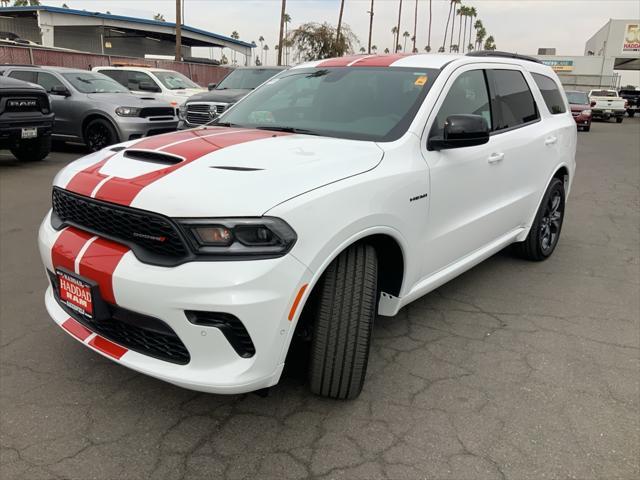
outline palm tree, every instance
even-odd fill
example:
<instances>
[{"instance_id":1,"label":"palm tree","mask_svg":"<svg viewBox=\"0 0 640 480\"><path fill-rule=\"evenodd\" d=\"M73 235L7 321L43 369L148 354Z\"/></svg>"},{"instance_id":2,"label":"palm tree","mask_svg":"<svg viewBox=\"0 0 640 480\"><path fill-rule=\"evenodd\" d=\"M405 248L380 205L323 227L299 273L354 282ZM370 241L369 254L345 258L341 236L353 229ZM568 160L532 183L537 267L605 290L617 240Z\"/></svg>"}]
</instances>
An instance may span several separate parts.
<instances>
[{"instance_id":1,"label":"palm tree","mask_svg":"<svg viewBox=\"0 0 640 480\"><path fill-rule=\"evenodd\" d=\"M359 50L361 54L362 52L362 54L366 53L366 49L363 47L362 46Z\"/></svg>"},{"instance_id":2,"label":"palm tree","mask_svg":"<svg viewBox=\"0 0 640 480\"><path fill-rule=\"evenodd\" d=\"M263 48L264 54L264 65L268 64L267 63L268 56L268 52L269 48L267 44L265 44Z\"/></svg>"},{"instance_id":3,"label":"palm tree","mask_svg":"<svg viewBox=\"0 0 640 480\"><path fill-rule=\"evenodd\" d=\"M339 45L339 40L341 33L342 20L343 16L344 6L345 0L341 0L337 27L336 34L336 41Z\"/></svg>"},{"instance_id":4,"label":"palm tree","mask_svg":"<svg viewBox=\"0 0 640 480\"><path fill-rule=\"evenodd\" d=\"M486 41L484 45L484 49L487 50L496 50L495 40L493 36L489 36Z\"/></svg>"},{"instance_id":5,"label":"palm tree","mask_svg":"<svg viewBox=\"0 0 640 480\"><path fill-rule=\"evenodd\" d=\"M477 32L476 36L477 48L479 50L481 50L483 41L487 34L485 27L481 27Z\"/></svg>"},{"instance_id":6,"label":"palm tree","mask_svg":"<svg viewBox=\"0 0 640 480\"><path fill-rule=\"evenodd\" d=\"M413 50L412 48L413 53L417 53L416 44L417 28L418 8L418 0L416 0L415 4L414 23L413 38L412 36L413 46Z\"/></svg>"},{"instance_id":7,"label":"palm tree","mask_svg":"<svg viewBox=\"0 0 640 480\"><path fill-rule=\"evenodd\" d=\"M385 54L389 54L390 53L389 48L385 48L384 51Z\"/></svg>"},{"instance_id":8,"label":"palm tree","mask_svg":"<svg viewBox=\"0 0 640 480\"><path fill-rule=\"evenodd\" d=\"M457 16L459 16L460 20L459 22L458 39L457 45L460 46L461 37L462 29L462 18L465 14L466 8L468 8L464 6L460 6L457 10Z\"/></svg>"},{"instance_id":9,"label":"palm tree","mask_svg":"<svg viewBox=\"0 0 640 480\"><path fill-rule=\"evenodd\" d=\"M394 54L398 52L400 26L401 22L402 1L403 0L399 0L398 19L397 27L396 31L397 37L394 41L396 46Z\"/></svg>"},{"instance_id":10,"label":"palm tree","mask_svg":"<svg viewBox=\"0 0 640 480\"><path fill-rule=\"evenodd\" d=\"M476 45L478 42L477 37L478 39L478 32L483 28L483 24L481 20L477 20L474 24L473 22L473 27L476 31ZM471 37L470 35L470 39L471 41Z\"/></svg>"},{"instance_id":11,"label":"palm tree","mask_svg":"<svg viewBox=\"0 0 640 480\"><path fill-rule=\"evenodd\" d=\"M451 51L451 47L453 43L453 38L455 27L455 18L456 12L455 14L456 8L455 10L456 5L460 4L462 0L451 0L453 8L452 17L452 26L450 38L450 42L449 51Z\"/></svg>"},{"instance_id":12,"label":"palm tree","mask_svg":"<svg viewBox=\"0 0 640 480\"><path fill-rule=\"evenodd\" d=\"M455 52L456 54L459 50L459 48L457 44L453 44L451 47L451 51Z\"/></svg>"},{"instance_id":13,"label":"palm tree","mask_svg":"<svg viewBox=\"0 0 640 480\"><path fill-rule=\"evenodd\" d=\"M403 52L406 52L406 44L407 40L410 36L410 33L407 31L406 30L403 34L404 42Z\"/></svg>"},{"instance_id":14,"label":"palm tree","mask_svg":"<svg viewBox=\"0 0 640 480\"><path fill-rule=\"evenodd\" d=\"M285 26L284 47L285 63L287 66L289 63L289 47L287 39L288 37L288 25L291 21L292 20L290 15L286 13L285 14L284 16Z\"/></svg>"},{"instance_id":15,"label":"palm tree","mask_svg":"<svg viewBox=\"0 0 640 480\"><path fill-rule=\"evenodd\" d=\"M397 42L396 37L398 32L398 28L395 26L394 26L391 31L392 31L393 39L393 44L396 44Z\"/></svg>"},{"instance_id":16,"label":"palm tree","mask_svg":"<svg viewBox=\"0 0 640 480\"><path fill-rule=\"evenodd\" d=\"M282 65L282 50L284 38L285 15L286 13L286 0L282 0L281 7L280 23L279 36L278 47L277 64L278 66Z\"/></svg>"},{"instance_id":17,"label":"palm tree","mask_svg":"<svg viewBox=\"0 0 640 480\"><path fill-rule=\"evenodd\" d=\"M377 53L377 51L378 47L376 45L372 45L371 48L371 52L375 53L373 54Z\"/></svg>"},{"instance_id":18,"label":"palm tree","mask_svg":"<svg viewBox=\"0 0 640 480\"><path fill-rule=\"evenodd\" d=\"M427 45L429 48L428 52L432 51L431 50L430 42L431 38L432 15L432 0L429 0L429 14L428 33L428 40Z\"/></svg>"},{"instance_id":19,"label":"palm tree","mask_svg":"<svg viewBox=\"0 0 640 480\"><path fill-rule=\"evenodd\" d=\"M431 46L430 45L426 45L424 48L424 49L428 54L431 50Z\"/></svg>"},{"instance_id":20,"label":"palm tree","mask_svg":"<svg viewBox=\"0 0 640 480\"><path fill-rule=\"evenodd\" d=\"M231 38L238 40L240 37L239 38L239 34L237 31L233 31L231 35ZM236 58L236 53L237 53L234 49L233 56L233 63L235 64L237 63Z\"/></svg>"},{"instance_id":21,"label":"palm tree","mask_svg":"<svg viewBox=\"0 0 640 480\"><path fill-rule=\"evenodd\" d=\"M262 35L261 35L258 40L260 43L260 58L262 64L263 62L263 46L265 39Z\"/></svg>"},{"instance_id":22,"label":"palm tree","mask_svg":"<svg viewBox=\"0 0 640 480\"><path fill-rule=\"evenodd\" d=\"M437 50L440 52L444 52L448 30L451 14L452 9L454 4L455 3L460 0L450 0L449 10L447 18L446 28L445 29L443 41L441 49Z\"/></svg>"},{"instance_id":23,"label":"palm tree","mask_svg":"<svg viewBox=\"0 0 640 480\"><path fill-rule=\"evenodd\" d=\"M468 16L470 17L469 22L469 44L471 44L472 29L473 19L478 16L477 15L477 11L475 7L470 7L468 10ZM466 20L465 23L466 25Z\"/></svg>"}]
</instances>

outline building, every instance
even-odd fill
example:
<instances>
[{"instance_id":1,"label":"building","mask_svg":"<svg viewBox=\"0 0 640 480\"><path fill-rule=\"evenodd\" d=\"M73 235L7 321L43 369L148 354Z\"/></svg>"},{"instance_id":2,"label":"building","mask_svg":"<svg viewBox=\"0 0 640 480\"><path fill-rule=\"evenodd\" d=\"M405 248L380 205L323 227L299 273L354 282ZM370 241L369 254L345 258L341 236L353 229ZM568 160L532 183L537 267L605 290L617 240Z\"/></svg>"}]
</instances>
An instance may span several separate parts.
<instances>
[{"instance_id":1,"label":"building","mask_svg":"<svg viewBox=\"0 0 640 480\"><path fill-rule=\"evenodd\" d=\"M544 63L552 67L559 76L563 84L568 88L573 88L586 91L597 87L618 88L622 85L619 71L631 70L640 71L640 19L611 19L585 43L584 56L534 55Z\"/></svg>"},{"instance_id":2,"label":"building","mask_svg":"<svg viewBox=\"0 0 640 480\"><path fill-rule=\"evenodd\" d=\"M175 56L176 23L147 19L143 19L103 13L46 6L34 7L14 7L0 8L0 32L9 32L17 35L21 38L44 46L70 49L92 53L116 56L145 57L145 55ZM250 63L253 44L185 25L182 25L181 32L183 57L192 57L191 47L204 47L227 48L243 55L246 63Z\"/></svg>"}]
</instances>

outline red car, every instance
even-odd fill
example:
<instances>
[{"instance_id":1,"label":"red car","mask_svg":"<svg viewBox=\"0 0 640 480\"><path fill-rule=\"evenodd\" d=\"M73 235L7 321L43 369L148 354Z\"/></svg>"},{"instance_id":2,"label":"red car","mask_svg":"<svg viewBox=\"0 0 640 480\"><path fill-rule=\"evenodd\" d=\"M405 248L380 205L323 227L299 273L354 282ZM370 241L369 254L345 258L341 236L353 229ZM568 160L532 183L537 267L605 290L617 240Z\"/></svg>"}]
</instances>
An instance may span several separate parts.
<instances>
[{"instance_id":1,"label":"red car","mask_svg":"<svg viewBox=\"0 0 640 480\"><path fill-rule=\"evenodd\" d=\"M566 95L569 102L573 118L576 122L578 130L582 130L586 132L590 130L592 118L592 113L590 109L590 104L588 96L585 92L577 91L565 91Z\"/></svg>"}]
</instances>

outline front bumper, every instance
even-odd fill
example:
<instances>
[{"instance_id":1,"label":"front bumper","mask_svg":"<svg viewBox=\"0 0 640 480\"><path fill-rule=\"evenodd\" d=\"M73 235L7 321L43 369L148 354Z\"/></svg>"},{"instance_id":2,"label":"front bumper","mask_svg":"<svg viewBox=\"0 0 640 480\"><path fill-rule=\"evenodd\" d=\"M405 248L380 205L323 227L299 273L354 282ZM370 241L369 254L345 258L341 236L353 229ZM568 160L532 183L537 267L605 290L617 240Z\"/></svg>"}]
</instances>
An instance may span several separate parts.
<instances>
[{"instance_id":1,"label":"front bumper","mask_svg":"<svg viewBox=\"0 0 640 480\"><path fill-rule=\"evenodd\" d=\"M154 120L153 117L148 118L130 117L119 117L116 119L121 141L128 141L147 136L171 132L177 130L178 126L178 120L176 116L171 120Z\"/></svg>"},{"instance_id":2,"label":"front bumper","mask_svg":"<svg viewBox=\"0 0 640 480\"><path fill-rule=\"evenodd\" d=\"M71 316L58 304L51 286L46 290L45 301L48 312L55 322L75 338L104 356L132 369L182 387L205 392L230 394L247 392L271 386L277 383L283 368L285 355L295 322L289 320L290 312L300 287L310 280L311 272L290 254L277 259L250 261L192 262L170 268L142 264L129 250L109 275L117 306L162 320L174 331L189 351L190 359L186 365L181 365L158 359L129 348L115 356L100 346L105 340L95 341L96 334L76 335L73 322L67 323ZM249 358L241 358L218 328L195 325L186 318L185 310L229 313L241 320L255 345L255 354ZM39 248L45 268L50 271L56 270L52 258L52 250L61 233L52 228L48 214L39 230ZM105 273L97 271L95 277L88 279L97 281L102 289ZM71 257L71 263L81 261Z\"/></svg>"},{"instance_id":3,"label":"front bumper","mask_svg":"<svg viewBox=\"0 0 640 480\"><path fill-rule=\"evenodd\" d=\"M592 109L592 118L609 118L624 117L626 110L617 110L597 109Z\"/></svg>"},{"instance_id":4,"label":"front bumper","mask_svg":"<svg viewBox=\"0 0 640 480\"><path fill-rule=\"evenodd\" d=\"M0 120L0 145L5 145L9 147L17 144L21 139L22 128L37 128L38 133L37 138L47 137L51 135L54 123L54 118L53 114L35 116L30 119L23 116L20 118Z\"/></svg>"},{"instance_id":5,"label":"front bumper","mask_svg":"<svg viewBox=\"0 0 640 480\"><path fill-rule=\"evenodd\" d=\"M577 125L581 127L585 127L590 126L592 118L592 116L590 115L584 115L580 114L578 115L574 115L573 117Z\"/></svg>"}]
</instances>

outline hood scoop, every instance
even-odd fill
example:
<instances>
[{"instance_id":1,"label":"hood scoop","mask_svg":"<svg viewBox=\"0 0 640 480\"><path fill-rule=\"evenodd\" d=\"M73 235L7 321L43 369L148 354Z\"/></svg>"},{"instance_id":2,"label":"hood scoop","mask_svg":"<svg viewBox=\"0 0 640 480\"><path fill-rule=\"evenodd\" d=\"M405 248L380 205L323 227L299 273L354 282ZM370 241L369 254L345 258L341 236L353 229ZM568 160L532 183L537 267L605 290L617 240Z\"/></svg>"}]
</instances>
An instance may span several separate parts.
<instances>
[{"instance_id":1,"label":"hood scoop","mask_svg":"<svg viewBox=\"0 0 640 480\"><path fill-rule=\"evenodd\" d=\"M211 166L210 168L225 170L234 171L260 171L264 169L260 168L246 167L236 166Z\"/></svg>"},{"instance_id":2,"label":"hood scoop","mask_svg":"<svg viewBox=\"0 0 640 480\"><path fill-rule=\"evenodd\" d=\"M183 162L184 158L177 155L151 150L134 149L126 149L123 157L135 160L166 165L173 165Z\"/></svg>"}]
</instances>

